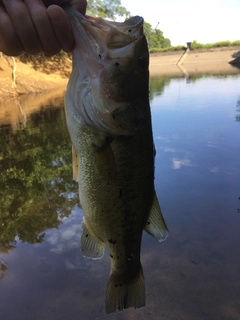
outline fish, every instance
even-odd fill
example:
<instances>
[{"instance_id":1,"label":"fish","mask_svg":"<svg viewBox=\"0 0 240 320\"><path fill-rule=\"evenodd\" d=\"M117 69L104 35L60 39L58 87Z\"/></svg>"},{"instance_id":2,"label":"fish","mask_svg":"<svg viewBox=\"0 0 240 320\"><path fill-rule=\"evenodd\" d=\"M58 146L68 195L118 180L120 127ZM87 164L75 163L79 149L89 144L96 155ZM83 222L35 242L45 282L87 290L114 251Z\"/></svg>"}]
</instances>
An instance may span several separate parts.
<instances>
[{"instance_id":1,"label":"fish","mask_svg":"<svg viewBox=\"0 0 240 320\"><path fill-rule=\"evenodd\" d=\"M168 235L168 230L161 211L154 187L154 160L155 154L149 100L149 55L147 42L143 30L143 18L139 16L132 17L124 22L114 22L88 16L84 16L71 8L65 6L65 10L71 23L75 40L75 46L72 53L72 70L64 100L67 126L71 137L73 148L73 175L78 182L80 206L84 212L80 248L82 256L94 259L103 258L105 247L110 258L111 268L109 280L107 285L105 301L105 310L107 314L132 307L140 308L145 306L145 287L143 271L140 258L143 229L159 241L165 240Z\"/></svg>"}]
</instances>

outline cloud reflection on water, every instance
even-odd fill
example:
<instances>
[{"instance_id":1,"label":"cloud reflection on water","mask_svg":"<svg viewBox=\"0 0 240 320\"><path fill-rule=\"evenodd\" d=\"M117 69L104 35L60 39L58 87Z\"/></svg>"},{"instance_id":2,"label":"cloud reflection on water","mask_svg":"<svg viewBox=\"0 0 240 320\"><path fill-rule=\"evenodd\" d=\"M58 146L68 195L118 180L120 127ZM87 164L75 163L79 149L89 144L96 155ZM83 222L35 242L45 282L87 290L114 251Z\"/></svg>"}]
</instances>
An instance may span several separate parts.
<instances>
[{"instance_id":1,"label":"cloud reflection on water","mask_svg":"<svg viewBox=\"0 0 240 320\"><path fill-rule=\"evenodd\" d=\"M191 160L186 159L182 159L174 158L172 160L172 165L173 169L179 169L183 166L184 166L188 167L193 166Z\"/></svg>"},{"instance_id":2,"label":"cloud reflection on water","mask_svg":"<svg viewBox=\"0 0 240 320\"><path fill-rule=\"evenodd\" d=\"M49 244L50 246L50 251L56 253L61 253L68 250L69 248L73 249L74 248L79 248L79 252L80 252L80 248L79 247L80 243L81 229L81 223L78 222L81 220L82 215L82 211L76 207L72 210L71 216L62 220L62 224L61 228L46 231L45 238L45 242Z\"/></svg>"}]
</instances>

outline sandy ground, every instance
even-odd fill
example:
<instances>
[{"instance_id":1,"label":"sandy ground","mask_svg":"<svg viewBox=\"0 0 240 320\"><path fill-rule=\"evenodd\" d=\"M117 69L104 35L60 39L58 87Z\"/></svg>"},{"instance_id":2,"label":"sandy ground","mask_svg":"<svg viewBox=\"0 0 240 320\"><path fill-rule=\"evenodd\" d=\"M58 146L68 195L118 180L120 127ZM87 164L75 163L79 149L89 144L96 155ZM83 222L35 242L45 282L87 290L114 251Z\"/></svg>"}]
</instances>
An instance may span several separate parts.
<instances>
[{"instance_id":1,"label":"sandy ground","mask_svg":"<svg viewBox=\"0 0 240 320\"><path fill-rule=\"evenodd\" d=\"M235 47L226 48L210 49L207 51L203 51L199 50L189 51L182 60L181 64L176 65L182 57L184 53L183 51L174 52L170 53L158 53L150 55L150 73L152 76L156 75L160 76L164 76L206 74L230 74L239 73L239 69L231 65L230 62L240 57L240 45Z\"/></svg>"}]
</instances>

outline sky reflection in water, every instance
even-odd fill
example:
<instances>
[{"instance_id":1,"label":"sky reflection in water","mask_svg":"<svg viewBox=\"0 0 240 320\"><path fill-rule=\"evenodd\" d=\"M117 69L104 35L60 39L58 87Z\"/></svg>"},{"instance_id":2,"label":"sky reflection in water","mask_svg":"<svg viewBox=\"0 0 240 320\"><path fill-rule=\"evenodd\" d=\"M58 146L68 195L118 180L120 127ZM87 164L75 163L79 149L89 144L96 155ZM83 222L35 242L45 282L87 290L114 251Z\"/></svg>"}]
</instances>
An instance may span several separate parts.
<instances>
[{"instance_id":1,"label":"sky reflection in water","mask_svg":"<svg viewBox=\"0 0 240 320\"><path fill-rule=\"evenodd\" d=\"M160 244L144 233L142 248L142 261L145 275L147 306L140 310L129 310L108 316L109 319L168 319L172 320L197 319L239 319L240 276L239 272L240 214L240 134L239 110L240 92L240 75L231 76L196 78L192 80L151 78L151 103L154 138L157 152L155 167L155 183L162 210L170 231L170 236L166 242ZM0 319L8 320L45 319L106 319L104 308L105 291L111 265L106 254L102 260L94 261L81 257L79 247L82 213L77 204L76 184L71 181L71 145L66 129L61 98L27 119L27 127L14 131L6 124L1 127L1 134L8 143L8 149L1 143L2 196L6 197L6 185L19 201L1 210L0 217L1 242L0 299ZM15 177L7 175L6 170L15 166ZM24 188L24 197L17 190ZM20 175L23 169L27 177ZM60 108L52 109L58 103Z\"/></svg>"}]
</instances>

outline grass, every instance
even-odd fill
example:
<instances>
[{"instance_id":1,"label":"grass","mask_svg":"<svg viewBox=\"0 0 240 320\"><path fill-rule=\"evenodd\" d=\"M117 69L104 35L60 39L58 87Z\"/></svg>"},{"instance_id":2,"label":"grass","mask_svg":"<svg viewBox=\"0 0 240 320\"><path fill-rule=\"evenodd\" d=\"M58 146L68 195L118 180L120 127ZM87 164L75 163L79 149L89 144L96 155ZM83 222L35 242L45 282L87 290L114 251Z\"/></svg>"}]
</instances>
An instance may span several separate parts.
<instances>
[{"instance_id":1,"label":"grass","mask_svg":"<svg viewBox=\"0 0 240 320\"><path fill-rule=\"evenodd\" d=\"M223 47L236 46L240 46L240 40L237 40L232 42L227 40L214 43L203 44L199 43L195 40L194 40L191 45L191 49L193 50L200 49L207 49ZM162 52L177 51L184 50L187 48L184 46L178 45L180 46L175 46L164 48L150 48L149 51L151 53L158 52Z\"/></svg>"},{"instance_id":2,"label":"grass","mask_svg":"<svg viewBox=\"0 0 240 320\"><path fill-rule=\"evenodd\" d=\"M214 43L202 44L198 43L195 39L192 43L192 46L191 46L193 50L196 49L205 49L214 48L223 47L236 46L240 45L240 40L235 41L233 42L226 40L227 41L222 41Z\"/></svg>"},{"instance_id":3,"label":"grass","mask_svg":"<svg viewBox=\"0 0 240 320\"><path fill-rule=\"evenodd\" d=\"M184 50L187 48L184 46L180 45L178 46L174 46L163 48L149 48L149 52L152 53L157 52L161 52L176 51Z\"/></svg>"}]
</instances>

